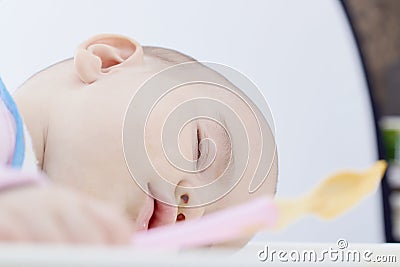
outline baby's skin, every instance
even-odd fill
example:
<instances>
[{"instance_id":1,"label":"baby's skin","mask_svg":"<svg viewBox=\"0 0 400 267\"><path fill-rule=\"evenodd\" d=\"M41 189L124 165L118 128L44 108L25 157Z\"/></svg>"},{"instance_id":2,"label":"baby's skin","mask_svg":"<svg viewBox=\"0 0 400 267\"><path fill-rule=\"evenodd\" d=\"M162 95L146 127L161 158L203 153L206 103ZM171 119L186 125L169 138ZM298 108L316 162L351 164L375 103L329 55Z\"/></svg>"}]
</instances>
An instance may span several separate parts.
<instances>
[{"instance_id":1,"label":"baby's skin","mask_svg":"<svg viewBox=\"0 0 400 267\"><path fill-rule=\"evenodd\" d=\"M132 224L125 213L118 208L72 189L48 182L45 176L37 173L34 169L33 155L29 141L29 136L23 129L23 124L12 98L0 79L0 242L30 242L65 243L108 244L128 244L133 229Z\"/></svg>"},{"instance_id":2,"label":"baby's skin","mask_svg":"<svg viewBox=\"0 0 400 267\"><path fill-rule=\"evenodd\" d=\"M163 69L192 59L172 50L142 46L128 37L117 35L98 35L84 42L77 49L74 58L65 60L37 73L22 85L15 94L15 99L31 135L38 166L54 183L73 188L125 211L137 231L174 223L180 220L191 220L221 209L241 203L260 195L274 195L276 189L277 171L277 160L275 156L266 180L255 193L249 194L248 188L251 177L250 173L246 173L237 186L222 198L209 204L194 208L185 208L183 204L189 204L200 196L183 194L182 191L159 188L155 177L141 177L141 179L148 179L147 183L154 193L177 204L169 205L154 199L143 191L134 180L126 164L122 139L125 114L132 98L146 80ZM213 140L216 146L223 148L216 151L214 162L210 167L194 176L186 177L177 169L171 168L165 164L157 133L162 126L163 110L162 105L149 126L146 140L151 148L148 152L157 165L168 173L168 181L175 185L191 186L211 182L222 174L226 167L226 157L231 153L241 153L232 150L222 129L218 123L212 120L200 120L195 123L189 123L180 134L178 143L182 154L188 159L198 160L204 152L199 145L200 139L208 138ZM240 101L232 99L231 105L235 111L250 120L251 114L242 108ZM208 90L207 85L196 85L187 94L200 90ZM251 236L237 242L243 245ZM252 138L255 146L262 141ZM249 137L255 129L249 128Z\"/></svg>"}]
</instances>

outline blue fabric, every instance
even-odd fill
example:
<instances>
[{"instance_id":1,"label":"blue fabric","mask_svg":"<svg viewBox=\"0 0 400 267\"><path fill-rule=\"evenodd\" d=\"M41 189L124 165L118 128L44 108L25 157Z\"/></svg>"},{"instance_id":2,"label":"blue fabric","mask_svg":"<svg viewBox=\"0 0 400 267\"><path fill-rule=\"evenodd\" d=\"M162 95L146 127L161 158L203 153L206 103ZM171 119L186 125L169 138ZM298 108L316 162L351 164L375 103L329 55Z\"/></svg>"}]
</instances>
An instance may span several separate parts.
<instances>
[{"instance_id":1,"label":"blue fabric","mask_svg":"<svg viewBox=\"0 0 400 267\"><path fill-rule=\"evenodd\" d=\"M13 99L7 90L0 77L0 99L4 102L6 107L14 118L16 127L16 139L13 158L11 163L11 167L18 168L22 167L24 161L25 153L25 145L23 127L23 123L18 111L17 107Z\"/></svg>"}]
</instances>

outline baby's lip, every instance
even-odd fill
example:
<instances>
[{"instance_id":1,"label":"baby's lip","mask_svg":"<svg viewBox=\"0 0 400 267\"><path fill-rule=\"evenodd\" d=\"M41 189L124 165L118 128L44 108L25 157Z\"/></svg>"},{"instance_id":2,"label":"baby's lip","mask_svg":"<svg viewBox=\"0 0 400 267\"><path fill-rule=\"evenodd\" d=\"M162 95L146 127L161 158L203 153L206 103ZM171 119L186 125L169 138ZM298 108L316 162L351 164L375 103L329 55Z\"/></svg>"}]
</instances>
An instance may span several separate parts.
<instances>
[{"instance_id":1,"label":"baby's lip","mask_svg":"<svg viewBox=\"0 0 400 267\"><path fill-rule=\"evenodd\" d=\"M164 203L154 198L149 195L146 195L145 203L140 212L137 219L136 230L141 231L146 230L160 226L172 224L176 223L177 213L177 207L172 206Z\"/></svg>"},{"instance_id":2,"label":"baby's lip","mask_svg":"<svg viewBox=\"0 0 400 267\"><path fill-rule=\"evenodd\" d=\"M139 231L147 230L149 226L149 222L153 214L154 210L154 199L150 196L147 193L146 196L145 202L139 213L138 217L136 221L136 230Z\"/></svg>"},{"instance_id":3,"label":"baby's lip","mask_svg":"<svg viewBox=\"0 0 400 267\"><path fill-rule=\"evenodd\" d=\"M173 224L176 222L177 214L177 207L176 207L169 205L157 200L154 200L154 211L149 221L149 229L165 225Z\"/></svg>"}]
</instances>

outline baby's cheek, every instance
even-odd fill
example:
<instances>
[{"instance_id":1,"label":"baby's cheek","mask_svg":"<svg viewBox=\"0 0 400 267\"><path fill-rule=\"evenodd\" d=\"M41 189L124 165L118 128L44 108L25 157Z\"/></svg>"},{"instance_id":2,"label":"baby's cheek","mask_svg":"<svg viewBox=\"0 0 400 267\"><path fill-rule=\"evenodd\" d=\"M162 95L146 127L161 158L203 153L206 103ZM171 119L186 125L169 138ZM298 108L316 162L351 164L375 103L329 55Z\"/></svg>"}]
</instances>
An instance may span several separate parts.
<instances>
[{"instance_id":1,"label":"baby's cheek","mask_svg":"<svg viewBox=\"0 0 400 267\"><path fill-rule=\"evenodd\" d=\"M229 175L229 168L231 168L229 158L226 154L225 150L217 148L215 152L213 151L206 156L205 155L206 159L203 160L202 158L198 159L201 161L204 160L199 165L202 170L198 175L199 184L204 185L215 182L218 179L230 179Z\"/></svg>"}]
</instances>

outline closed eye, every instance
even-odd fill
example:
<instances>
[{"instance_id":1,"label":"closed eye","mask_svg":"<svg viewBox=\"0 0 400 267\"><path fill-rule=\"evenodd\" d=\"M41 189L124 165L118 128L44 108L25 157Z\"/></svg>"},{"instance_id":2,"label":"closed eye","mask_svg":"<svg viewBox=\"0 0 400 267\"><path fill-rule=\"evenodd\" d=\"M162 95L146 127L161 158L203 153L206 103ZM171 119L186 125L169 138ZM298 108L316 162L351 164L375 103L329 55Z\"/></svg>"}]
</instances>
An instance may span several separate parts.
<instances>
[{"instance_id":1,"label":"closed eye","mask_svg":"<svg viewBox=\"0 0 400 267\"><path fill-rule=\"evenodd\" d=\"M209 147L210 143L208 139L207 141L207 137L201 130L199 126L197 129L196 135L197 141L197 147L196 154L197 152L196 166L197 170L199 170L203 168L208 161L209 163L208 155L209 157Z\"/></svg>"},{"instance_id":2,"label":"closed eye","mask_svg":"<svg viewBox=\"0 0 400 267\"><path fill-rule=\"evenodd\" d=\"M196 159L198 162L201 156L200 144L201 140L200 131L198 127L197 129L197 135L196 133L197 141L196 139L197 143L196 141L197 145L197 155Z\"/></svg>"}]
</instances>

